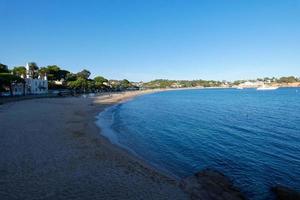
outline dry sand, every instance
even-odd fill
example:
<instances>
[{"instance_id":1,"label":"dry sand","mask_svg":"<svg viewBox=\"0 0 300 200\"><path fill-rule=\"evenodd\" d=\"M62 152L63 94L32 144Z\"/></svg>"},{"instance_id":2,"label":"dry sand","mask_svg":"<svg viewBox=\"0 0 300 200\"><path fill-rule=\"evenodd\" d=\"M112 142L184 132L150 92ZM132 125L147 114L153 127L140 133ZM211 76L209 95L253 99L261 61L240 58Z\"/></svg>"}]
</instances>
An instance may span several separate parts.
<instances>
[{"instance_id":1,"label":"dry sand","mask_svg":"<svg viewBox=\"0 0 300 200\"><path fill-rule=\"evenodd\" d=\"M104 199L188 199L187 195L178 187L178 181L166 176L145 164L119 148L111 144L108 140L101 136L100 131L95 124L95 116L109 106L118 102L142 94L139 92L129 92L122 94L104 95L92 98L73 97L45 99L34 99L0 105L0 199Z\"/></svg>"}]
</instances>

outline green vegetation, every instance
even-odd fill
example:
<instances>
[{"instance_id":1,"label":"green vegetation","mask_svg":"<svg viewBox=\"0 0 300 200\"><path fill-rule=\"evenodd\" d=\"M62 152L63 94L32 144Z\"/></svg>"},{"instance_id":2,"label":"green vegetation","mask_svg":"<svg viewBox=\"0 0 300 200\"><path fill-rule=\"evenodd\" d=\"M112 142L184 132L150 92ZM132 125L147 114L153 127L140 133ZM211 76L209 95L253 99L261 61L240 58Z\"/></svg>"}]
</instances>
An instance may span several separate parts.
<instances>
[{"instance_id":1,"label":"green vegetation","mask_svg":"<svg viewBox=\"0 0 300 200\"><path fill-rule=\"evenodd\" d=\"M77 73L72 73L67 70L63 69L57 65L50 65L43 67L38 67L37 63L33 62L28 63L29 67L28 75L24 66L13 67L11 71L8 68L8 66L0 63L0 92L6 92L10 91L12 94L12 85L16 83L25 83L24 79L27 75L32 78L36 78L40 77L42 78L46 76L48 81L48 89L66 89L71 90L78 93L93 92L106 91L111 91L115 90L117 91L129 89L129 88L138 89L138 88L133 86L128 80L114 80L110 81L102 76L97 76L91 80L90 77L91 73L89 70L85 69Z\"/></svg>"},{"instance_id":2,"label":"green vegetation","mask_svg":"<svg viewBox=\"0 0 300 200\"><path fill-rule=\"evenodd\" d=\"M209 81L203 80L191 80L193 81L185 80L172 80L162 79L158 79L145 83L143 86L146 88L176 88L195 87L221 87L223 83L219 81L207 80Z\"/></svg>"},{"instance_id":3,"label":"green vegetation","mask_svg":"<svg viewBox=\"0 0 300 200\"><path fill-rule=\"evenodd\" d=\"M13 84L22 83L23 85L23 87L25 87L25 83L24 79L18 76L8 73L0 73L0 92L5 92L7 87L9 88L10 94L12 97L12 86Z\"/></svg>"},{"instance_id":4,"label":"green vegetation","mask_svg":"<svg viewBox=\"0 0 300 200\"><path fill-rule=\"evenodd\" d=\"M91 71L89 71L85 69L83 70L82 71L77 73L77 75L76 73L77 77L85 79L88 79L91 73L89 72Z\"/></svg>"},{"instance_id":5,"label":"green vegetation","mask_svg":"<svg viewBox=\"0 0 300 200\"><path fill-rule=\"evenodd\" d=\"M108 86L105 84L108 83L108 80L105 78L101 76L98 76L94 78L95 88L98 90L108 90Z\"/></svg>"},{"instance_id":6,"label":"green vegetation","mask_svg":"<svg viewBox=\"0 0 300 200\"><path fill-rule=\"evenodd\" d=\"M51 81L61 80L61 79L65 80L68 73L69 74L70 72L66 70L62 70L59 66L55 65L50 65L46 67L40 69L40 73L41 71L45 71L47 75L48 80Z\"/></svg>"},{"instance_id":7,"label":"green vegetation","mask_svg":"<svg viewBox=\"0 0 300 200\"><path fill-rule=\"evenodd\" d=\"M292 83L299 82L300 80L300 79L293 76L288 76L290 77L282 77L277 80L278 83Z\"/></svg>"},{"instance_id":8,"label":"green vegetation","mask_svg":"<svg viewBox=\"0 0 300 200\"><path fill-rule=\"evenodd\" d=\"M90 80L91 71L84 69L80 72L74 73L70 72L56 65L50 65L39 68L35 62L30 62L28 75L33 78L44 77L46 76L48 80L48 85L49 89L68 89L78 93L108 91L119 91L123 90L144 88L144 89L167 88L175 88L198 87L229 87L236 86L242 83L249 82L263 82L267 84L287 84L300 82L299 78L292 76L276 78L274 77L270 78L268 77L260 78L253 80L239 80L232 82L208 80L176 80L158 79L145 83L135 83L131 82L126 79L120 80L109 80L102 76L97 76ZM25 88L25 83L24 79L26 76L26 68L23 66L17 66L9 70L8 66L0 63L0 93L3 92L10 91L11 93L12 85L18 83L24 83Z\"/></svg>"},{"instance_id":9,"label":"green vegetation","mask_svg":"<svg viewBox=\"0 0 300 200\"><path fill-rule=\"evenodd\" d=\"M67 85L70 89L73 89L78 91L79 90L83 90L84 92L88 89L89 83L88 85L88 80L81 77L78 77L76 80L68 82Z\"/></svg>"},{"instance_id":10,"label":"green vegetation","mask_svg":"<svg viewBox=\"0 0 300 200\"><path fill-rule=\"evenodd\" d=\"M276 78L274 77L270 78L268 77L255 79L253 80L237 80L233 82L222 81L206 80L176 80L159 79L148 82L143 84L143 87L146 88L152 89L157 88L176 88L197 87L228 87L237 86L240 84L247 82L262 82L266 84L284 84L295 83L299 82L300 84L300 78L297 78L293 76L288 76L290 77L284 77Z\"/></svg>"},{"instance_id":11,"label":"green vegetation","mask_svg":"<svg viewBox=\"0 0 300 200\"><path fill-rule=\"evenodd\" d=\"M9 73L8 66L0 63L0 73Z\"/></svg>"},{"instance_id":12,"label":"green vegetation","mask_svg":"<svg viewBox=\"0 0 300 200\"><path fill-rule=\"evenodd\" d=\"M134 84L130 82L126 79L122 79L124 80L109 80L108 82L113 91L119 91L131 89L132 91L132 89L135 90L140 88L134 85Z\"/></svg>"},{"instance_id":13,"label":"green vegetation","mask_svg":"<svg viewBox=\"0 0 300 200\"><path fill-rule=\"evenodd\" d=\"M24 76L22 77L26 77L26 68L24 66L20 66L18 67L14 67L12 71L14 75L21 77Z\"/></svg>"},{"instance_id":14,"label":"green vegetation","mask_svg":"<svg viewBox=\"0 0 300 200\"><path fill-rule=\"evenodd\" d=\"M29 76L32 78L38 78L39 73L38 70L39 69L36 63L34 62L30 62L29 64L28 62L29 68Z\"/></svg>"}]
</instances>

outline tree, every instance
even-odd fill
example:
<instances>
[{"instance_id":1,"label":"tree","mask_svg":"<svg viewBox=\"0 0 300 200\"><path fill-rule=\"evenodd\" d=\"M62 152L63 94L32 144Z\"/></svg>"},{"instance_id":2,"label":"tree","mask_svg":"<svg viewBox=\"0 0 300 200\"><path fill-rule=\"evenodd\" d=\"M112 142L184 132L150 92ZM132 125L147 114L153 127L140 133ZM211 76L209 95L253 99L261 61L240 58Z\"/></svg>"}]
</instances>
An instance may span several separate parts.
<instances>
[{"instance_id":1,"label":"tree","mask_svg":"<svg viewBox=\"0 0 300 200\"><path fill-rule=\"evenodd\" d=\"M59 70L57 73L56 78L57 76L57 80L61 80L62 79L66 80L67 75L71 72L68 71L66 70Z\"/></svg>"},{"instance_id":2,"label":"tree","mask_svg":"<svg viewBox=\"0 0 300 200\"><path fill-rule=\"evenodd\" d=\"M297 78L293 76L288 76L290 77L282 77L277 81L280 83L293 83L298 81L298 79Z\"/></svg>"},{"instance_id":3,"label":"tree","mask_svg":"<svg viewBox=\"0 0 300 200\"><path fill-rule=\"evenodd\" d=\"M45 67L41 67L38 71L39 76L41 76L43 78L47 76L48 72L47 68Z\"/></svg>"},{"instance_id":4,"label":"tree","mask_svg":"<svg viewBox=\"0 0 300 200\"><path fill-rule=\"evenodd\" d=\"M15 84L19 83L23 83L23 89L24 89L23 91L25 92L25 80L18 76L8 73L0 73L0 88L2 88L2 91L4 86L8 86L10 91L10 95L13 96L12 85Z\"/></svg>"},{"instance_id":5,"label":"tree","mask_svg":"<svg viewBox=\"0 0 300 200\"><path fill-rule=\"evenodd\" d=\"M121 81L120 86L121 88L126 89L131 86L130 82L126 79L125 79Z\"/></svg>"},{"instance_id":6,"label":"tree","mask_svg":"<svg viewBox=\"0 0 300 200\"><path fill-rule=\"evenodd\" d=\"M38 78L38 70L39 68L35 62L30 62L29 64L28 62L29 70L29 76L32 78Z\"/></svg>"},{"instance_id":7,"label":"tree","mask_svg":"<svg viewBox=\"0 0 300 200\"><path fill-rule=\"evenodd\" d=\"M59 66L55 65L50 65L46 67L45 68L47 75L48 80L51 81L62 80L60 79L66 80L67 78L67 74L71 73L70 72L66 70L62 70Z\"/></svg>"},{"instance_id":8,"label":"tree","mask_svg":"<svg viewBox=\"0 0 300 200\"><path fill-rule=\"evenodd\" d=\"M95 89L102 89L106 88L106 85L103 84L106 82L108 82L108 80L101 76L98 76L94 78L94 85Z\"/></svg>"},{"instance_id":9,"label":"tree","mask_svg":"<svg viewBox=\"0 0 300 200\"><path fill-rule=\"evenodd\" d=\"M77 73L77 77L80 77L84 79L88 79L91 73L89 73L91 72L85 69L83 70L82 71Z\"/></svg>"},{"instance_id":10,"label":"tree","mask_svg":"<svg viewBox=\"0 0 300 200\"><path fill-rule=\"evenodd\" d=\"M46 67L45 68L47 75L48 80L51 81L58 80L57 78L57 74L60 69L58 66L54 65L50 65Z\"/></svg>"},{"instance_id":11,"label":"tree","mask_svg":"<svg viewBox=\"0 0 300 200\"><path fill-rule=\"evenodd\" d=\"M24 66L20 66L18 67L14 67L12 71L14 75L21 77L23 76L25 79L26 75L26 68Z\"/></svg>"},{"instance_id":12,"label":"tree","mask_svg":"<svg viewBox=\"0 0 300 200\"><path fill-rule=\"evenodd\" d=\"M94 81L102 84L105 82L108 82L108 80L101 76L98 76L94 78Z\"/></svg>"},{"instance_id":13,"label":"tree","mask_svg":"<svg viewBox=\"0 0 300 200\"><path fill-rule=\"evenodd\" d=\"M68 87L72 89L78 90L79 89L84 91L85 92L88 87L88 80L81 77L80 77L78 78L76 79L78 80L68 82Z\"/></svg>"},{"instance_id":14,"label":"tree","mask_svg":"<svg viewBox=\"0 0 300 200\"><path fill-rule=\"evenodd\" d=\"M90 79L88 79L87 82L87 89L89 89L89 91L94 91L96 88L96 84L95 86L96 82L94 80Z\"/></svg>"},{"instance_id":15,"label":"tree","mask_svg":"<svg viewBox=\"0 0 300 200\"><path fill-rule=\"evenodd\" d=\"M76 74L70 73L69 72L66 76L66 79L65 80L69 82L70 81L75 81L77 78Z\"/></svg>"},{"instance_id":16,"label":"tree","mask_svg":"<svg viewBox=\"0 0 300 200\"><path fill-rule=\"evenodd\" d=\"M0 64L0 73L9 73L8 66L1 63Z\"/></svg>"}]
</instances>

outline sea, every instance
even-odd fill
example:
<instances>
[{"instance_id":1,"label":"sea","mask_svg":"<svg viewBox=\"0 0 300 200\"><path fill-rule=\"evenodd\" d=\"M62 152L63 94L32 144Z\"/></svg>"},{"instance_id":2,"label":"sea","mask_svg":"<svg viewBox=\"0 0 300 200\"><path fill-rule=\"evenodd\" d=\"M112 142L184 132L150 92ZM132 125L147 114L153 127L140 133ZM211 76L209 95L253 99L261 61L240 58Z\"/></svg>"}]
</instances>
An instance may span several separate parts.
<instances>
[{"instance_id":1,"label":"sea","mask_svg":"<svg viewBox=\"0 0 300 200\"><path fill-rule=\"evenodd\" d=\"M253 89L199 89L166 91L139 96L129 101L118 104L107 109L98 116L97 124L105 131L101 132L114 143L138 156L159 169L179 178L183 178L207 168L218 170L227 176L248 198L253 200L274 199L271 189L272 186L281 185L300 191L300 88L280 88L276 90L260 91Z\"/></svg>"}]
</instances>

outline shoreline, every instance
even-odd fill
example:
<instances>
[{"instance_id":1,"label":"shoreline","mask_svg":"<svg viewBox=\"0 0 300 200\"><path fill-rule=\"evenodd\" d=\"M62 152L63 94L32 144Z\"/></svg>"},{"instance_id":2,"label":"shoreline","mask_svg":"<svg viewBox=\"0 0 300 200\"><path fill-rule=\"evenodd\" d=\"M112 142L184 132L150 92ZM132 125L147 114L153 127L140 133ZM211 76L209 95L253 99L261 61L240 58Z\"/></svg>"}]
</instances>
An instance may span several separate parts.
<instances>
[{"instance_id":1,"label":"shoreline","mask_svg":"<svg viewBox=\"0 0 300 200\"><path fill-rule=\"evenodd\" d=\"M117 143L112 142L111 138L100 132L105 131L101 126L96 124L98 118L96 117L95 124L99 129L99 134L108 141L110 145L114 146L123 153L129 158L134 160L152 173L154 173L161 177L167 178L175 184L179 188L184 192L188 199L197 200L195 199L218 200L245 200L246 198L239 188L238 188L233 184L232 180L227 177L223 174L213 169L206 168L192 175L187 177L181 178L164 169L159 166L154 165L145 158L141 156L136 152L125 146L117 142ZM123 103L134 99L135 97L148 94L159 92L164 92L169 91L180 90L201 89L199 88L179 88L177 89L165 89L142 91L138 91L124 96L124 98L117 98L117 101L112 100L110 105L100 112L97 116L101 113L106 111L106 110Z\"/></svg>"},{"instance_id":2,"label":"shoreline","mask_svg":"<svg viewBox=\"0 0 300 200\"><path fill-rule=\"evenodd\" d=\"M102 132L106 131L97 123L100 114L106 112L106 110L119 105L135 99L136 97L155 93L171 91L179 90L183 90L200 89L198 88L171 88L167 89L152 89L132 91L117 92L113 92L109 94L107 94L91 97L86 98L91 98L94 104L99 105L104 103L107 105L99 111L94 117L94 124L99 131L99 135L113 146L115 147L127 156L140 164L144 167L156 173L160 176L165 177L175 182L176 185L180 185L181 178L175 175L170 172L152 164L145 159L136 152L122 144L117 141L113 141L107 136Z\"/></svg>"},{"instance_id":3,"label":"shoreline","mask_svg":"<svg viewBox=\"0 0 300 200\"><path fill-rule=\"evenodd\" d=\"M118 94L107 94L89 98L77 97L34 99L9 103L0 105L1 139L0 144L4 150L0 152L0 199L49 199L53 198L60 199L186 199L190 197L179 186L179 181L169 177L148 165L112 143L100 133L100 129L95 124L95 116L106 108L139 95L149 93L154 91L130 92Z\"/></svg>"},{"instance_id":4,"label":"shoreline","mask_svg":"<svg viewBox=\"0 0 300 200\"><path fill-rule=\"evenodd\" d=\"M120 199L172 199L176 200L195 199L220 200L231 199L245 199L242 193L234 187L231 181L225 175L210 169L202 170L194 175L181 179L150 163L142 157L135 155L111 141L101 133L101 128L96 125L97 115L112 106L132 99L138 96L158 92L171 91L169 90L146 90L142 91L132 91L84 97L46 98L14 102L0 105L0 111L1 137L0 144L4 151L0 151L0 199L7 199Z\"/></svg>"},{"instance_id":5,"label":"shoreline","mask_svg":"<svg viewBox=\"0 0 300 200\"><path fill-rule=\"evenodd\" d=\"M238 185L233 184L233 180L227 177L223 174L213 169L209 168L205 168L194 174L190 176L186 177L179 177L166 170L159 166L153 164L145 158L139 155L138 153L126 146L121 144L117 140L117 143L112 142L110 137L105 135L100 131L100 134L107 139L110 143L118 148L147 168L161 175L174 180L179 187L192 199L206 199L211 200L216 198L215 194L218 193L217 199L247 199L244 194L240 189ZM300 193L297 191L287 187L280 185L275 185L270 188L274 196L279 199L284 199L285 197L289 197L292 199L296 199L300 197ZM138 96L159 92L173 91L178 90L182 90L205 89L207 88L177 88L175 89L163 89L152 91L151 89L147 92L133 95L128 97L121 100L116 101L99 113L106 112L106 109L110 108L131 100ZM101 129L101 125L98 125L100 130ZM221 197L224 196L225 198Z\"/></svg>"},{"instance_id":6,"label":"shoreline","mask_svg":"<svg viewBox=\"0 0 300 200\"><path fill-rule=\"evenodd\" d=\"M100 115L110 109L114 107L127 102L135 99L136 97L145 95L150 94L162 92L177 90L181 90L179 89L158 89L154 90L147 90L137 91L125 92L127 95L122 96L115 101L115 100L112 99L115 97L111 97L111 104L109 105L97 114L96 113L95 120L95 124L99 129L99 134L107 140L113 145L120 149L120 150L125 152L129 157L131 157L139 162L146 167L157 172L158 173L169 178L174 179L179 182L181 178L161 167L153 164L154 163L151 163L141 156L136 152L125 145L123 145L117 141L117 138L112 138L110 134L104 133L107 129L109 127L103 127L103 123L102 125L98 123L101 117ZM96 97L92 97L92 98L97 100L93 102L95 103L99 102ZM189 89L185 89L183 90L187 90Z\"/></svg>"},{"instance_id":7,"label":"shoreline","mask_svg":"<svg viewBox=\"0 0 300 200\"><path fill-rule=\"evenodd\" d=\"M142 95L173 90L177 89L155 90L133 91L105 94L87 97L42 98L8 103L0 106L1 139L0 144L3 150L0 154L0 199L7 199L123 199L202 199L213 200L218 195L218 199L245 199L239 189L235 187L227 177L220 173L211 169L204 169L192 176L181 179L150 163L144 158L134 154L118 145L113 143L102 133L102 129L96 125L97 116L106 109Z\"/></svg>"},{"instance_id":8,"label":"shoreline","mask_svg":"<svg viewBox=\"0 0 300 200\"><path fill-rule=\"evenodd\" d=\"M20 101L27 100L42 98L59 98L76 97L85 95L94 94L101 96L111 94L116 94L129 92L142 91L147 91L160 92L167 91L186 90L196 90L215 89L237 89L238 86L235 86L231 87L193 87L173 88L167 88L147 89L142 90L126 91L114 92L94 93L90 93L84 94L84 93L77 96L59 96L51 94L43 95L32 95L20 96L22 95L16 96L0 96L0 105L2 105L8 103ZM296 88L300 88L300 85L293 86L289 85L278 85L280 86L274 85L279 88L277 89L286 88L292 88L290 89ZM244 87L244 89L255 89L258 87Z\"/></svg>"}]
</instances>

